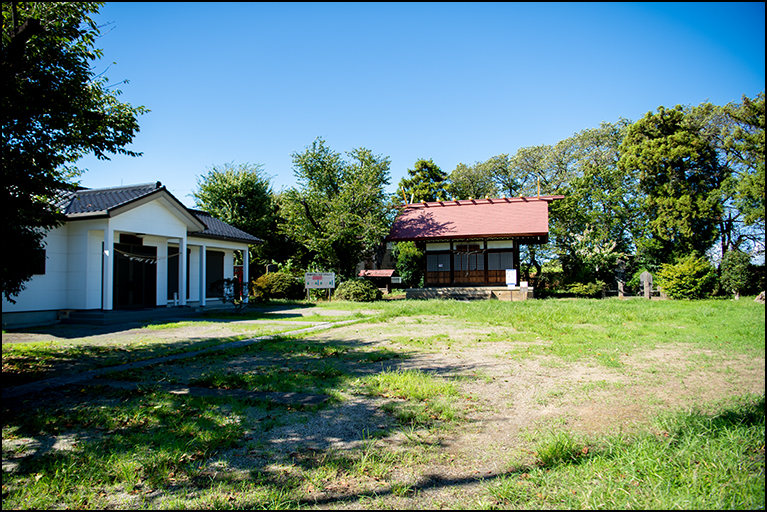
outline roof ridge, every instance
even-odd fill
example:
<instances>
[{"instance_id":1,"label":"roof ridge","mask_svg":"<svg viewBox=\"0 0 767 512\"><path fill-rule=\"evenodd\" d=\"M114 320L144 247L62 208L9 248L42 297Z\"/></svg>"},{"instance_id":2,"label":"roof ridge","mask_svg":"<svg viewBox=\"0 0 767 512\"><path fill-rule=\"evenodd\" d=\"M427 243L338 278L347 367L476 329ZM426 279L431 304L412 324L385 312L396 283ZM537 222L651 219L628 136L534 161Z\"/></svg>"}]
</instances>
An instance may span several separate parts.
<instances>
[{"instance_id":1,"label":"roof ridge","mask_svg":"<svg viewBox=\"0 0 767 512\"><path fill-rule=\"evenodd\" d=\"M123 185L114 187L110 187L90 188L84 187L78 190L74 191L76 194L88 192L96 192L113 191L133 189L142 188L147 188L158 189L162 187L162 183L159 181L154 182L150 182L138 184L128 185Z\"/></svg>"},{"instance_id":2,"label":"roof ridge","mask_svg":"<svg viewBox=\"0 0 767 512\"><path fill-rule=\"evenodd\" d=\"M411 203L403 205L406 208L442 207L468 205L501 204L515 202L546 201L546 202L564 198L564 196L558 195L542 195L538 196L514 196L510 197L459 199L436 201L430 201Z\"/></svg>"}]
</instances>

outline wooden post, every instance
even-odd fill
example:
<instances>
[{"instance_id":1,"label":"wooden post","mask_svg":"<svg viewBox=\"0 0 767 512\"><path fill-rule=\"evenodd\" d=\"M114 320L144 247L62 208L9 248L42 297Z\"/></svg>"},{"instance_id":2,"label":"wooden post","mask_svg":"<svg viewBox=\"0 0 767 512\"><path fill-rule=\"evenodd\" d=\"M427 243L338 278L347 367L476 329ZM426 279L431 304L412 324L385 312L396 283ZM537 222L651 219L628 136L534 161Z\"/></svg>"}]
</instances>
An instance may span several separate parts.
<instances>
[{"instance_id":1,"label":"wooden post","mask_svg":"<svg viewBox=\"0 0 767 512\"><path fill-rule=\"evenodd\" d=\"M528 282L526 281L521 281L520 284L520 294L521 300L527 300L528 288Z\"/></svg>"}]
</instances>

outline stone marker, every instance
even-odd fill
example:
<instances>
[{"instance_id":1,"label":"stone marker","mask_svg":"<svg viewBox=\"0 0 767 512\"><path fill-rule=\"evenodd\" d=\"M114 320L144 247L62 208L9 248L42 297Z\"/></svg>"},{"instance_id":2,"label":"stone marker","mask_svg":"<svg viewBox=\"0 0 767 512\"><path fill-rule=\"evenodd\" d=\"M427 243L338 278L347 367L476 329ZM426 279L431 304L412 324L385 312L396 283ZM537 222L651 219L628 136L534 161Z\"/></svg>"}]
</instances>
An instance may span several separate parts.
<instances>
[{"instance_id":1,"label":"stone marker","mask_svg":"<svg viewBox=\"0 0 767 512\"><path fill-rule=\"evenodd\" d=\"M653 282L652 273L651 275L648 271L644 271L640 276L640 280L643 291L644 297L647 299L651 299L651 297Z\"/></svg>"}]
</instances>

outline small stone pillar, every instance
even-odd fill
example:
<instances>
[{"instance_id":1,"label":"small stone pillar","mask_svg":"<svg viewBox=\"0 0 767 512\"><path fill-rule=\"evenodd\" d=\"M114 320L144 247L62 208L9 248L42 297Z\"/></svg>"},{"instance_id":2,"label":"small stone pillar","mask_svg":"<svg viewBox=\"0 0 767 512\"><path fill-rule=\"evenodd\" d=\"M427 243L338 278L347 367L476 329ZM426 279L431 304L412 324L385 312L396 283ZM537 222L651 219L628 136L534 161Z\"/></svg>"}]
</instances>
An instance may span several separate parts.
<instances>
[{"instance_id":1,"label":"small stone pillar","mask_svg":"<svg viewBox=\"0 0 767 512\"><path fill-rule=\"evenodd\" d=\"M640 280L643 291L644 297L649 300L651 297L653 282L652 273L651 275L648 271L644 271L640 276Z\"/></svg>"}]
</instances>

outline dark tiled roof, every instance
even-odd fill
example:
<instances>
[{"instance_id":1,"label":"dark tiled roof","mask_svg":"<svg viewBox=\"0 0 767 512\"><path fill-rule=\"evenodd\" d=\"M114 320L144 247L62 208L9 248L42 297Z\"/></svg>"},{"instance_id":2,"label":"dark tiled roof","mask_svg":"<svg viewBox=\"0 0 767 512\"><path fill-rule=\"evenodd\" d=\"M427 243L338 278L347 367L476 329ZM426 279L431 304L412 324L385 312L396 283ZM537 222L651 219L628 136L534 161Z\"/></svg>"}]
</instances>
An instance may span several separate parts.
<instances>
[{"instance_id":1,"label":"dark tiled roof","mask_svg":"<svg viewBox=\"0 0 767 512\"><path fill-rule=\"evenodd\" d=\"M57 205L62 212L72 219L101 214L106 215L112 210L157 192L164 191L178 203L179 207L183 208L205 225L206 229L191 234L203 237L252 243L260 243L262 240L213 217L206 212L186 208L162 186L161 182L148 183L116 187L92 189L83 188L67 193Z\"/></svg>"},{"instance_id":2,"label":"dark tiled roof","mask_svg":"<svg viewBox=\"0 0 767 512\"><path fill-rule=\"evenodd\" d=\"M117 187L93 189L81 189L76 191L58 205L66 215L72 215L101 212L106 213L110 210L150 194L163 187L159 182Z\"/></svg>"},{"instance_id":3,"label":"dark tiled roof","mask_svg":"<svg viewBox=\"0 0 767 512\"><path fill-rule=\"evenodd\" d=\"M192 233L192 235L218 239L235 239L241 241L252 243L260 243L262 240L243 231L220 220L213 217L208 213L203 211L190 209L191 212L206 225L206 229L200 232Z\"/></svg>"},{"instance_id":4,"label":"dark tiled roof","mask_svg":"<svg viewBox=\"0 0 767 512\"><path fill-rule=\"evenodd\" d=\"M448 201L410 204L405 206L394 222L387 239L392 241L403 240L444 240L456 238L503 237L511 238L548 235L548 203L563 196L542 196L538 198L513 198Z\"/></svg>"}]
</instances>

